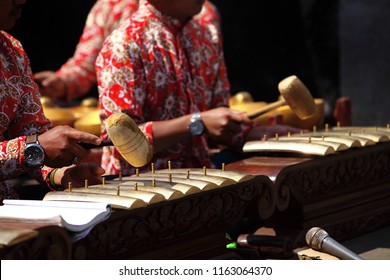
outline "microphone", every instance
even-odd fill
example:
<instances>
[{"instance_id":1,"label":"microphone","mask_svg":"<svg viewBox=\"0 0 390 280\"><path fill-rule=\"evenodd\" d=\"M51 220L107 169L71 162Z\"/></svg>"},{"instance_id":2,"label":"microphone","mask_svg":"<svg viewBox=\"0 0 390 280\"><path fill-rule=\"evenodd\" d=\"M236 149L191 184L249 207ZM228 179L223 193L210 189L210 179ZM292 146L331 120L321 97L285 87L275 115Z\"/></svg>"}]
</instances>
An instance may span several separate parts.
<instances>
[{"instance_id":1,"label":"microphone","mask_svg":"<svg viewBox=\"0 0 390 280\"><path fill-rule=\"evenodd\" d=\"M319 250L323 252L328 253L342 260L364 260L363 258L356 254L339 243L329 236L326 231L318 227L312 227L306 234L306 242L312 249Z\"/></svg>"}]
</instances>

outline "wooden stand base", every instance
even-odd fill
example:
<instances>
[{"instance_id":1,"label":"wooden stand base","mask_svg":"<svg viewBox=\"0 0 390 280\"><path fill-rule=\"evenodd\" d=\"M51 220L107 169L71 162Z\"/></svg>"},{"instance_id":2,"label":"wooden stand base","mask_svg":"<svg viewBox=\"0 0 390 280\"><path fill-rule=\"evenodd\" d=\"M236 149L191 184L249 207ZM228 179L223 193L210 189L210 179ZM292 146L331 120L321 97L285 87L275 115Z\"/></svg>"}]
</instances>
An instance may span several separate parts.
<instances>
[{"instance_id":1,"label":"wooden stand base","mask_svg":"<svg viewBox=\"0 0 390 280\"><path fill-rule=\"evenodd\" d=\"M225 169L255 175L268 175L273 181L273 187L277 195L277 201L282 202L272 216L264 220L265 226L280 232L290 232L291 236L296 242L297 247L306 246L304 238L307 231L312 227L320 227L327 231L334 239L341 241L353 238L390 224L390 142L384 142L368 147L351 149L325 157L268 157L259 155L227 165Z\"/></svg>"}]
</instances>

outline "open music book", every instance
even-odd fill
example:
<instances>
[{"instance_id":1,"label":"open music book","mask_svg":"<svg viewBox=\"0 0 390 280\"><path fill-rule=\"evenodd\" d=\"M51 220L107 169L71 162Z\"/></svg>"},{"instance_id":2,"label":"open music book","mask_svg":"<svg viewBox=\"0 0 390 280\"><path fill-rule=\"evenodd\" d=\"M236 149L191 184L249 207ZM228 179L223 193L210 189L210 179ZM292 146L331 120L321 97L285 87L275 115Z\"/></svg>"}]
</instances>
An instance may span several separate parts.
<instances>
[{"instance_id":1,"label":"open music book","mask_svg":"<svg viewBox=\"0 0 390 280\"><path fill-rule=\"evenodd\" d=\"M22 200L12 199L4 199L4 206L0 206L0 226L4 226L16 228L25 228L36 229L43 226L56 225L63 227L69 232L71 237L74 241L86 236L95 225L109 217L111 213L111 206L105 203L91 202L61 201Z\"/></svg>"}]
</instances>

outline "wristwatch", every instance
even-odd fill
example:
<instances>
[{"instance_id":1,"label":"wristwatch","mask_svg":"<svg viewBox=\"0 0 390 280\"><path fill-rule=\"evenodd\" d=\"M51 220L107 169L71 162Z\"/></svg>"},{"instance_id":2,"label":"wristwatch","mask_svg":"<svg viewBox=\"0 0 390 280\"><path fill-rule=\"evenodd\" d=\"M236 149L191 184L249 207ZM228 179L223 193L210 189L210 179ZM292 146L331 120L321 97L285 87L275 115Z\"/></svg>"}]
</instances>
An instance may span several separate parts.
<instances>
[{"instance_id":1,"label":"wristwatch","mask_svg":"<svg viewBox=\"0 0 390 280\"><path fill-rule=\"evenodd\" d=\"M39 144L38 140L37 135L30 135L26 137L26 141L24 151L24 161L27 166L33 168L42 166L44 162L45 154L43 149Z\"/></svg>"},{"instance_id":2,"label":"wristwatch","mask_svg":"<svg viewBox=\"0 0 390 280\"><path fill-rule=\"evenodd\" d=\"M201 118L201 116L200 112L195 112L191 117L191 121L189 127L190 133L194 136L198 136L203 134L204 130L204 124Z\"/></svg>"}]
</instances>

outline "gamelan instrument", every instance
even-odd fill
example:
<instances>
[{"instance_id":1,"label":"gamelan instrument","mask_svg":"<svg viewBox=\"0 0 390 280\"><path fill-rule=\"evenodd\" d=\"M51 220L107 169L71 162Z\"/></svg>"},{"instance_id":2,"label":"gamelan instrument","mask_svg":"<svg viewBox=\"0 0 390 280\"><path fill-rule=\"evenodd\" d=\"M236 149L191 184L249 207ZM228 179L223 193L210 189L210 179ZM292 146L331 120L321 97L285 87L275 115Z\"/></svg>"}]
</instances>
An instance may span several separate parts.
<instances>
[{"instance_id":1,"label":"gamelan instrument","mask_svg":"<svg viewBox=\"0 0 390 280\"><path fill-rule=\"evenodd\" d=\"M79 106L69 107L61 107L54 102L50 97L42 96L40 100L45 114L47 118L51 121L53 126L62 125L68 125L82 131L85 131L99 136L101 129L101 124L99 115L99 111L98 100L95 98L86 98L82 100Z\"/></svg>"},{"instance_id":2,"label":"gamelan instrument","mask_svg":"<svg viewBox=\"0 0 390 280\"><path fill-rule=\"evenodd\" d=\"M245 159L227 165L225 169L255 175L267 175L273 182L273 186L277 191L277 209L272 217L266 219L264 228L257 231L258 235L271 228L278 235L294 235L294 239L297 245L305 246L304 234L310 227L321 227L341 241L358 236L388 224L390 219L390 125L386 127L342 127L338 126L317 131L314 127L312 131L273 137L262 141L252 141L245 143L243 149L247 155Z\"/></svg>"},{"instance_id":3,"label":"gamelan instrument","mask_svg":"<svg viewBox=\"0 0 390 280\"><path fill-rule=\"evenodd\" d=\"M276 208L275 196L271 180L266 176L255 176L232 171L202 168L180 169L172 169L168 163L168 169L154 170L153 165L150 172L136 174L129 176L116 176L104 177L102 184L94 185L72 186L63 191L54 191L46 194L43 200L72 201L89 201L104 202L110 204L113 210L109 218L96 225L87 236L74 242L59 240L50 240L53 246L66 247L70 259L192 259L229 258L229 254L233 254L232 258L238 258L232 252L228 252L226 245L232 241L226 238L227 231L248 211L255 214L260 219L265 219L273 214ZM13 246L4 251L0 250L0 256L7 258L35 258L45 242L39 239L40 233L37 238ZM64 258L62 253L52 258ZM28 246L29 250L19 250ZM44 238L48 236L42 233Z\"/></svg>"},{"instance_id":4,"label":"gamelan instrument","mask_svg":"<svg viewBox=\"0 0 390 280\"><path fill-rule=\"evenodd\" d=\"M94 185L72 186L63 191L48 192L43 200L80 201L96 201L109 203L114 211L108 219L95 226L88 236L72 244L72 259L175 259L179 258L202 259L221 256L227 253L226 244L227 244L226 233L247 211L254 212L259 219L264 219L271 216L276 208L275 196L270 179L265 176L255 176L234 171L201 168L181 169L172 169L168 162L168 169L154 170L153 165L150 172L131 175L106 178L102 184Z\"/></svg>"},{"instance_id":5,"label":"gamelan instrument","mask_svg":"<svg viewBox=\"0 0 390 280\"><path fill-rule=\"evenodd\" d=\"M242 150L245 152L283 152L300 153L310 155L324 156L352 148L363 147L374 145L377 143L388 142L390 139L390 128L360 127L335 127L331 129L327 128L323 131L316 131L316 127L310 132L295 134L290 134L280 137L276 135L272 138L266 139L266 141L259 140L246 142Z\"/></svg>"}]
</instances>

